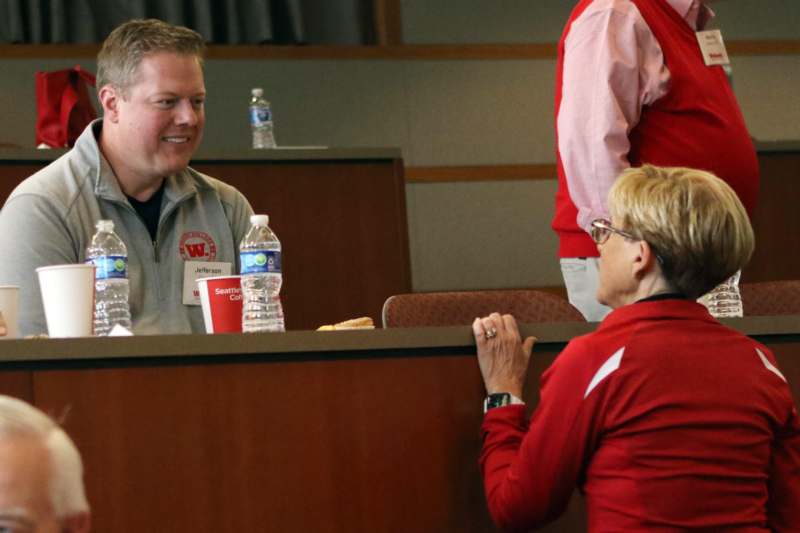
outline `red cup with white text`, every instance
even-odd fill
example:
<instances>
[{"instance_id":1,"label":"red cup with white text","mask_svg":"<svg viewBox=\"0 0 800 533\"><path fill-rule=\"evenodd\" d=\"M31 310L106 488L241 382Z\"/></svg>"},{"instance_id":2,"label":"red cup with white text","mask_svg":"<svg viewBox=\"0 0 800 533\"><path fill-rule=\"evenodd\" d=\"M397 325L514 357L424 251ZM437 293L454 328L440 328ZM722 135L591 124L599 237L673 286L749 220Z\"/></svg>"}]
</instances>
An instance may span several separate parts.
<instances>
[{"instance_id":1,"label":"red cup with white text","mask_svg":"<svg viewBox=\"0 0 800 533\"><path fill-rule=\"evenodd\" d=\"M239 275L201 278L197 280L200 296L206 332L210 334L223 333L236 333L242 331L242 295Z\"/></svg>"}]
</instances>

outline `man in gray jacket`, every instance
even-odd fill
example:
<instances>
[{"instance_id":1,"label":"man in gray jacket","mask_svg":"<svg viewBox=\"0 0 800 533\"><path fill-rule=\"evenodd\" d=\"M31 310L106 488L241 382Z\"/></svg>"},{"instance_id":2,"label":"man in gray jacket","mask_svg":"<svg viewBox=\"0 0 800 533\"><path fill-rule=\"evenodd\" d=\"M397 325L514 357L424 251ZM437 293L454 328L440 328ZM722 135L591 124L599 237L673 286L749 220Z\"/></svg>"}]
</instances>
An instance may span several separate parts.
<instances>
[{"instance_id":1,"label":"man in gray jacket","mask_svg":"<svg viewBox=\"0 0 800 533\"><path fill-rule=\"evenodd\" d=\"M200 303L193 291L196 277L238 272L238 245L247 230L252 209L243 195L234 188L187 167L203 134L205 89L202 65L205 46L202 37L194 31L155 20L132 20L121 25L110 34L98 55L97 94L104 116L87 126L72 150L20 184L9 197L0 214L0 284L20 285L20 333L35 334L47 331L35 269L40 266L83 262L98 219L110 219L128 249L131 312L135 334L204 332Z\"/></svg>"}]
</instances>

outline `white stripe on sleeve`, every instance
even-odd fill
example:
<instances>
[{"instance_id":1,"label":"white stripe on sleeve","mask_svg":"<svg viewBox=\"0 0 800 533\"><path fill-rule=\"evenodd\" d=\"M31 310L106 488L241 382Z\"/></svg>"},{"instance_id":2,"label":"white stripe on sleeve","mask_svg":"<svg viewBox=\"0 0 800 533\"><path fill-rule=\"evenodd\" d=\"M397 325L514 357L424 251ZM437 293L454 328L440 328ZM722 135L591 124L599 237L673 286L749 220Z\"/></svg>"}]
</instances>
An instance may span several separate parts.
<instances>
[{"instance_id":1,"label":"white stripe on sleeve","mask_svg":"<svg viewBox=\"0 0 800 533\"><path fill-rule=\"evenodd\" d=\"M609 357L598 370L590 382L584 394L585 399L599 383L613 372L619 368L625 347L622 347Z\"/></svg>"},{"instance_id":2,"label":"white stripe on sleeve","mask_svg":"<svg viewBox=\"0 0 800 533\"><path fill-rule=\"evenodd\" d=\"M767 358L760 349L756 348L756 352L767 369L775 374L779 377L785 382L787 382L786 378L782 374Z\"/></svg>"}]
</instances>

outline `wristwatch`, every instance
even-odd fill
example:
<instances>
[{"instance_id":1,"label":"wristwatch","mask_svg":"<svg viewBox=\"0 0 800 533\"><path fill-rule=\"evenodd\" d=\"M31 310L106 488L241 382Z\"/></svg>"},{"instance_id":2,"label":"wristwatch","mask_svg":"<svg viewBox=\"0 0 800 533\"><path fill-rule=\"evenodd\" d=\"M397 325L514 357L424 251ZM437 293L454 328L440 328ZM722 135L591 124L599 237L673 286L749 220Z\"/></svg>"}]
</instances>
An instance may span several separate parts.
<instances>
[{"instance_id":1,"label":"wristwatch","mask_svg":"<svg viewBox=\"0 0 800 533\"><path fill-rule=\"evenodd\" d=\"M487 396L484 401L484 413L493 408L507 406L507 405L524 404L524 401L510 393L504 392L492 393Z\"/></svg>"}]
</instances>

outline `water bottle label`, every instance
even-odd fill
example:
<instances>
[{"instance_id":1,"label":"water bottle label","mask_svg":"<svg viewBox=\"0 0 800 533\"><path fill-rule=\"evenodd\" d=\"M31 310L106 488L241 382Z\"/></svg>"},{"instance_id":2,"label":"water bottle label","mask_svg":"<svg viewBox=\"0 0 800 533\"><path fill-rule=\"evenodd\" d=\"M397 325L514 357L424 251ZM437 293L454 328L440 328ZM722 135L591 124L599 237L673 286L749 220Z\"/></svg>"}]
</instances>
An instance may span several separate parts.
<instances>
[{"instance_id":1,"label":"water bottle label","mask_svg":"<svg viewBox=\"0 0 800 533\"><path fill-rule=\"evenodd\" d=\"M127 278L127 258L123 256L102 256L92 259L87 259L85 263L94 264L96 268L95 275L95 279L99 280L104 279L111 279L116 278L123 279Z\"/></svg>"},{"instance_id":2,"label":"water bottle label","mask_svg":"<svg viewBox=\"0 0 800 533\"><path fill-rule=\"evenodd\" d=\"M272 118L271 110L268 108L254 106L250 108L250 118L251 124L258 125L263 124L267 122L271 122Z\"/></svg>"},{"instance_id":3,"label":"water bottle label","mask_svg":"<svg viewBox=\"0 0 800 533\"><path fill-rule=\"evenodd\" d=\"M241 270L241 274L266 273L281 273L281 251L251 251L240 253Z\"/></svg>"}]
</instances>

